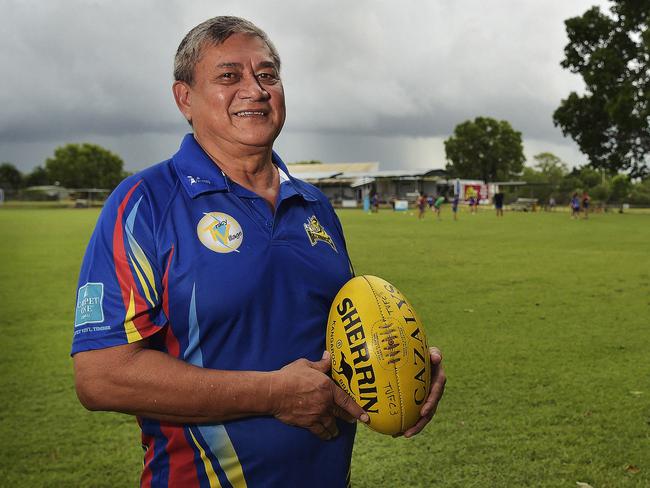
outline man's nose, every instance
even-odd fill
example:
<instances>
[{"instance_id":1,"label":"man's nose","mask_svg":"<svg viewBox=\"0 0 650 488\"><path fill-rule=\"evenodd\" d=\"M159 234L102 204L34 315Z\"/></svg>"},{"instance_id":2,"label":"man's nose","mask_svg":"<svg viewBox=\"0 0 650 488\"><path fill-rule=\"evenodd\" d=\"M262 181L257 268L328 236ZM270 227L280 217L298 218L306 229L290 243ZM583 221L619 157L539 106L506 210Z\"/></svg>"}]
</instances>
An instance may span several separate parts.
<instances>
[{"instance_id":1,"label":"man's nose","mask_svg":"<svg viewBox=\"0 0 650 488\"><path fill-rule=\"evenodd\" d=\"M270 97L269 93L266 91L257 78L253 75L249 75L244 77L241 82L239 93L240 98L245 99L250 99L255 101L266 100Z\"/></svg>"}]
</instances>

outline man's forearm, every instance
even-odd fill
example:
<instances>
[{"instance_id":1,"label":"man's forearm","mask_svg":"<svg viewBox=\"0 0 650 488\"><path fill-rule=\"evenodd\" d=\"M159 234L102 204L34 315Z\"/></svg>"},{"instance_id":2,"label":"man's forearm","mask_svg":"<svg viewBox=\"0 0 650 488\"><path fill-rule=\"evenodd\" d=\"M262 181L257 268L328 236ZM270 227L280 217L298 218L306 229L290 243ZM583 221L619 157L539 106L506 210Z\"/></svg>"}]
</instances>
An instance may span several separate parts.
<instances>
[{"instance_id":1,"label":"man's forearm","mask_svg":"<svg viewBox=\"0 0 650 488\"><path fill-rule=\"evenodd\" d=\"M168 422L187 423L219 422L246 416L272 414L273 373L261 372L220 371L193 366L162 352L132 345L79 353L74 356L77 391L82 404L92 410L109 410L149 417Z\"/></svg>"}]
</instances>

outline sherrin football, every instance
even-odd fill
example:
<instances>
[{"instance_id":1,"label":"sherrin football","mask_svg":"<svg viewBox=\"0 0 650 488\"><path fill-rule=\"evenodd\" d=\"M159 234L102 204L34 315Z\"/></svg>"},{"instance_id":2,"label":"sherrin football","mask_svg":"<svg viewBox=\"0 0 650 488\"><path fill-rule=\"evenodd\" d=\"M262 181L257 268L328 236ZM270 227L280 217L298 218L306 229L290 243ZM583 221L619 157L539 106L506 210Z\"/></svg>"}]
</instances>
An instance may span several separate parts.
<instances>
[{"instance_id":1,"label":"sherrin football","mask_svg":"<svg viewBox=\"0 0 650 488\"><path fill-rule=\"evenodd\" d=\"M326 346L331 355L333 380L357 402L370 416L369 427L378 432L391 435L403 432L414 425L420 417L420 410L429 393L431 385L431 366L424 327L410 303L393 285L378 277L363 275L349 280L336 295L329 312Z\"/></svg>"}]
</instances>

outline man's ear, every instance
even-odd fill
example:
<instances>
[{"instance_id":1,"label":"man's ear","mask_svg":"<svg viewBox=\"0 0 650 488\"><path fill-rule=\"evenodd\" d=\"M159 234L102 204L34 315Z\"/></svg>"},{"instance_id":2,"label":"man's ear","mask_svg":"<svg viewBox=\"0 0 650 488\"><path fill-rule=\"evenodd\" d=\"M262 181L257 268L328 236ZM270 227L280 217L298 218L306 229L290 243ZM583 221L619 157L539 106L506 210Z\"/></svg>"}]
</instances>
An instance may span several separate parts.
<instances>
[{"instance_id":1,"label":"man's ear","mask_svg":"<svg viewBox=\"0 0 650 488\"><path fill-rule=\"evenodd\" d=\"M192 115L191 94L191 90L190 86L186 83L182 81L175 81L172 86L172 89L177 106L186 119L191 124Z\"/></svg>"}]
</instances>

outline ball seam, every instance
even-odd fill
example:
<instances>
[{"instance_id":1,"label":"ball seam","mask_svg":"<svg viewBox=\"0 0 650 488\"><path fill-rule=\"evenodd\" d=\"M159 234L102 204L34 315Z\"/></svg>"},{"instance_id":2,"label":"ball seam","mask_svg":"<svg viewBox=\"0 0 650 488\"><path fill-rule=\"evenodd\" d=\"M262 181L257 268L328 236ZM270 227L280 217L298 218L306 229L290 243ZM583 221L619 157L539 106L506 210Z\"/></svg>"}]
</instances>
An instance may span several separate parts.
<instances>
[{"instance_id":1,"label":"ball seam","mask_svg":"<svg viewBox=\"0 0 650 488\"><path fill-rule=\"evenodd\" d=\"M400 403L400 424L400 431L403 431L404 427L404 405L401 388L397 371L397 366L393 363L393 374L397 386L397 390ZM383 313L382 305L379 300L376 292L374 288L370 282L365 275L362 276L370 288L376 301L378 310L379 310L382 319L385 323L386 320Z\"/></svg>"}]
</instances>

